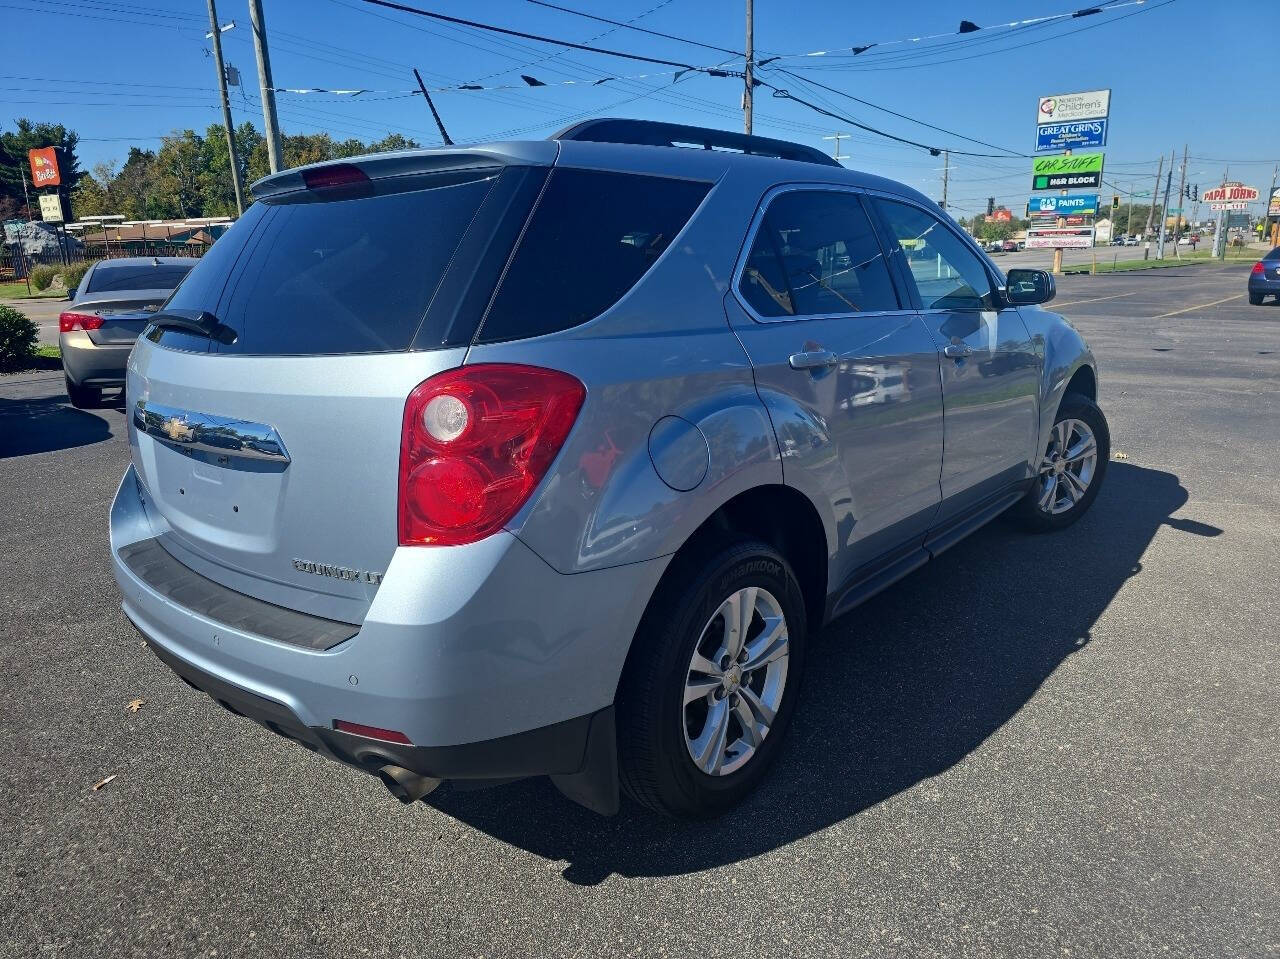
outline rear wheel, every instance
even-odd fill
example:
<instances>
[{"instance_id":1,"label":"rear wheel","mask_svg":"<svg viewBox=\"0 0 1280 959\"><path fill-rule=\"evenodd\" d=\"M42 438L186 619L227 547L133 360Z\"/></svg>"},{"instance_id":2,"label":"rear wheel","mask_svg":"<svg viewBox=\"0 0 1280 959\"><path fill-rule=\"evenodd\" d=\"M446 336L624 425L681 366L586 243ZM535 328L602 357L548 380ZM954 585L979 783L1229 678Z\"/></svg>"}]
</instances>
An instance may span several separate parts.
<instances>
[{"instance_id":1,"label":"rear wheel","mask_svg":"<svg viewBox=\"0 0 1280 959\"><path fill-rule=\"evenodd\" d=\"M632 798L662 814L683 818L703 818L723 812L752 792L774 761L794 709L803 658L806 623L801 590L786 560L765 543L747 541L720 548L696 562L678 561L659 588L636 635L618 695L618 737L621 783Z\"/></svg>"},{"instance_id":2,"label":"rear wheel","mask_svg":"<svg viewBox=\"0 0 1280 959\"><path fill-rule=\"evenodd\" d=\"M1037 478L1018 508L1023 524L1033 531L1040 532L1061 529L1073 523L1088 510L1097 495L1103 481L1110 454L1108 425L1100 409L1086 397L1068 393L1062 400L1046 447L1039 462Z\"/></svg>"},{"instance_id":3,"label":"rear wheel","mask_svg":"<svg viewBox=\"0 0 1280 959\"><path fill-rule=\"evenodd\" d=\"M1251 292L1248 294L1249 298L1249 303L1252 305L1262 305L1265 295L1261 293L1255 293Z\"/></svg>"},{"instance_id":4,"label":"rear wheel","mask_svg":"<svg viewBox=\"0 0 1280 959\"><path fill-rule=\"evenodd\" d=\"M77 385L64 374L65 388L71 403L76 408L80 409L97 408L101 403L102 391L96 388Z\"/></svg>"}]
</instances>

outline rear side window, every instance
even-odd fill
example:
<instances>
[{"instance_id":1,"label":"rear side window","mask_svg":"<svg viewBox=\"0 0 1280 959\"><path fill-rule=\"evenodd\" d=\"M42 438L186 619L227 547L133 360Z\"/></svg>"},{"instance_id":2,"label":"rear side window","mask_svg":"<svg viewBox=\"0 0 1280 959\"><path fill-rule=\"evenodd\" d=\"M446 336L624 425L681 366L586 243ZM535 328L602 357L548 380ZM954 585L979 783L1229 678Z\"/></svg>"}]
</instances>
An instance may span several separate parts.
<instances>
[{"instance_id":1,"label":"rear side window","mask_svg":"<svg viewBox=\"0 0 1280 959\"><path fill-rule=\"evenodd\" d=\"M710 188L708 183L649 176L562 168L554 170L482 325L477 341L488 342L530 337L567 329L595 318L613 306L641 279L687 222Z\"/></svg>"},{"instance_id":2,"label":"rear side window","mask_svg":"<svg viewBox=\"0 0 1280 959\"><path fill-rule=\"evenodd\" d=\"M137 290L171 290L177 286L197 262L193 257L189 263L179 264L164 263L122 264L100 263L94 271L90 279L90 286L85 292L95 293Z\"/></svg>"},{"instance_id":3,"label":"rear side window","mask_svg":"<svg viewBox=\"0 0 1280 959\"><path fill-rule=\"evenodd\" d=\"M1278 246L1272 250L1264 259L1271 260L1280 260L1280 246Z\"/></svg>"},{"instance_id":4,"label":"rear side window","mask_svg":"<svg viewBox=\"0 0 1280 959\"><path fill-rule=\"evenodd\" d=\"M742 296L760 317L844 315L862 312L892 311L900 308L881 248L859 198L852 193L828 190L796 190L783 193L772 200L757 231L738 288Z\"/></svg>"}]
</instances>

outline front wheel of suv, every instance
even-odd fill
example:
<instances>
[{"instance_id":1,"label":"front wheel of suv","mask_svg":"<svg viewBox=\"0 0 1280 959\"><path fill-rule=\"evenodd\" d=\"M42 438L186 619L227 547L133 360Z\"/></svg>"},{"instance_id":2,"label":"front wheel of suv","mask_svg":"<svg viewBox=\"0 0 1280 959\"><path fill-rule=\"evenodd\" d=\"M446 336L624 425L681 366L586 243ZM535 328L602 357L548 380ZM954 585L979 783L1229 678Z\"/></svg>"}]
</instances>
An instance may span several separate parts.
<instances>
[{"instance_id":1,"label":"front wheel of suv","mask_svg":"<svg viewBox=\"0 0 1280 959\"><path fill-rule=\"evenodd\" d=\"M660 813L681 818L705 818L725 811L753 791L776 757L796 702L803 659L806 622L801 590L785 558L763 542L745 541L726 546L694 562L678 559L662 582L637 632L619 690L617 703L619 760L622 786L632 798Z\"/></svg>"},{"instance_id":2,"label":"front wheel of suv","mask_svg":"<svg viewBox=\"0 0 1280 959\"><path fill-rule=\"evenodd\" d=\"M1110 439L1107 421L1097 405L1084 396L1068 393L1062 400L1046 447L1039 462L1037 477L1017 509L1024 526L1035 532L1046 532L1063 528L1075 522L1089 509L1098 493L1104 478L1110 455Z\"/></svg>"}]
</instances>

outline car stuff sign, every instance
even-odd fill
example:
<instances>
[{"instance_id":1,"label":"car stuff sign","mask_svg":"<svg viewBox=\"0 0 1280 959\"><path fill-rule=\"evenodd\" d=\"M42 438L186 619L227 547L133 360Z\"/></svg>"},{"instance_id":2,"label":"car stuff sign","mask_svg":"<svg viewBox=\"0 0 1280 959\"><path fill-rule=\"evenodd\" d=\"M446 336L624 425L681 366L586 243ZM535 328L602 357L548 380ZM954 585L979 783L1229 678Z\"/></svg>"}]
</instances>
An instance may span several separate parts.
<instances>
[{"instance_id":1,"label":"car stuff sign","mask_svg":"<svg viewBox=\"0 0 1280 959\"><path fill-rule=\"evenodd\" d=\"M1059 94L1041 97L1038 102L1037 126L1048 124L1060 124L1076 121L1106 119L1109 115L1109 103L1111 90L1107 89L1080 93Z\"/></svg>"},{"instance_id":2,"label":"car stuff sign","mask_svg":"<svg viewBox=\"0 0 1280 959\"><path fill-rule=\"evenodd\" d=\"M1078 215L1096 215L1098 207L1098 194L1080 194L1069 196L1030 197L1027 209L1028 217L1033 218Z\"/></svg>"},{"instance_id":3,"label":"car stuff sign","mask_svg":"<svg viewBox=\"0 0 1280 959\"><path fill-rule=\"evenodd\" d=\"M1085 149L1106 146L1108 119L1103 119L1042 124L1037 125L1037 139L1035 152L1039 153L1055 151Z\"/></svg>"},{"instance_id":4,"label":"car stuff sign","mask_svg":"<svg viewBox=\"0 0 1280 959\"><path fill-rule=\"evenodd\" d=\"M1101 188L1104 156L1101 152L1038 157L1033 160L1033 191L1080 188Z\"/></svg>"},{"instance_id":5,"label":"car stuff sign","mask_svg":"<svg viewBox=\"0 0 1280 959\"><path fill-rule=\"evenodd\" d=\"M1094 246L1094 231L1092 227L1058 228L1034 228L1027 230L1026 249L1088 249Z\"/></svg>"},{"instance_id":6,"label":"car stuff sign","mask_svg":"<svg viewBox=\"0 0 1280 959\"><path fill-rule=\"evenodd\" d=\"M1272 192L1269 203L1267 214L1270 217L1280 217L1280 188L1276 188Z\"/></svg>"},{"instance_id":7,"label":"car stuff sign","mask_svg":"<svg viewBox=\"0 0 1280 959\"><path fill-rule=\"evenodd\" d=\"M62 184L57 146L30 150L28 155L33 185L38 188L43 187L58 186Z\"/></svg>"}]
</instances>

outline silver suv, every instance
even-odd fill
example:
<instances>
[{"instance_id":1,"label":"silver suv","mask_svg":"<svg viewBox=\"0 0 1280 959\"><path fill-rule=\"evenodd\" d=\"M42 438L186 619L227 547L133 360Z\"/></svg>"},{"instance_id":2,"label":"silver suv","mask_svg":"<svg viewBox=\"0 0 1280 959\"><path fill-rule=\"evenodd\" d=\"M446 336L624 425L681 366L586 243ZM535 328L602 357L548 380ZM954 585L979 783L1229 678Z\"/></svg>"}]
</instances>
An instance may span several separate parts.
<instances>
[{"instance_id":1,"label":"silver suv","mask_svg":"<svg viewBox=\"0 0 1280 959\"><path fill-rule=\"evenodd\" d=\"M288 170L255 184L256 203L193 269L139 338L126 375L132 461L111 507L111 546L125 611L160 658L196 689L302 745L377 775L406 803L448 780L499 780L547 774L568 797L605 814L618 809L619 787L652 809L685 818L717 814L753 790L778 754L798 697L807 636L1007 510L1037 531L1065 527L1088 509L1102 482L1110 451L1090 349L1064 319L1039 307L1055 290L1043 271L1001 271L926 197L893 181L847 171L816 150L791 143L668 124L598 119L543 141L396 153Z\"/></svg>"}]
</instances>

